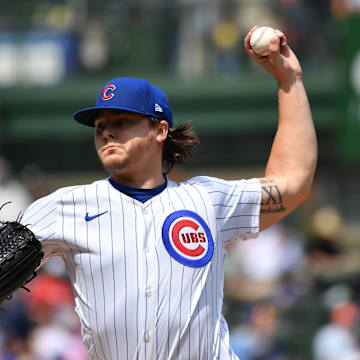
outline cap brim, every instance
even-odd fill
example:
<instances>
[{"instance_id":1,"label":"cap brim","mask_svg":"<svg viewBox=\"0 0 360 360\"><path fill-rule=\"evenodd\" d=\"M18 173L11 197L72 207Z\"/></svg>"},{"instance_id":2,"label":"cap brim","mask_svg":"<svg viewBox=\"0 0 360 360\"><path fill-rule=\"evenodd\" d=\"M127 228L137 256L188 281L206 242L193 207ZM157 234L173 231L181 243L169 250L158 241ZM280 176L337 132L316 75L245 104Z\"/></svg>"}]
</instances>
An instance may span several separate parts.
<instances>
[{"instance_id":1,"label":"cap brim","mask_svg":"<svg viewBox=\"0 0 360 360\"><path fill-rule=\"evenodd\" d=\"M94 127L95 125L95 120L98 114L101 110L122 110L132 112L148 116L152 115L141 111L132 109L127 107L115 106L109 107L111 106L105 106L101 107L94 107L86 108L76 112L73 114L73 118L78 122L82 124L87 126Z\"/></svg>"}]
</instances>

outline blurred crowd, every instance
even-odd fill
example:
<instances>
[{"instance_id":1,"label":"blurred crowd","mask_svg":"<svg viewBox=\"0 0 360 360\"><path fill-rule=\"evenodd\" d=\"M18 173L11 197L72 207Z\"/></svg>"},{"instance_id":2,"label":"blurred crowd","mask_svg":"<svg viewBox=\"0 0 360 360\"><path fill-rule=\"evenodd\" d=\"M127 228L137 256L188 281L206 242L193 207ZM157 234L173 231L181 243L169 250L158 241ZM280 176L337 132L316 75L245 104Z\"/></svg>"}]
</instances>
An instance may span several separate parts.
<instances>
[{"instance_id":1,"label":"blurred crowd","mask_svg":"<svg viewBox=\"0 0 360 360\"><path fill-rule=\"evenodd\" d=\"M74 304L72 288L67 278L64 264L60 258L54 258L47 263L38 276L26 287L31 293L30 297L25 289L19 290L12 299L2 304L0 315L0 360L78 360L87 359L87 353L82 343L78 318L74 311ZM44 181L44 173L35 165L29 165L19 174L15 175L9 163L4 158L0 158L0 205L3 205L0 214L0 221L13 221L20 218L24 210L29 206L31 202L45 194L47 190Z\"/></svg>"},{"instance_id":2,"label":"blurred crowd","mask_svg":"<svg viewBox=\"0 0 360 360\"><path fill-rule=\"evenodd\" d=\"M286 219L261 233L257 240L245 242L235 242L230 247L227 262L227 270L225 278L225 315L231 327L231 344L241 360L310 360L355 360L360 359L359 281L357 278L360 270L349 254L349 250L340 240L340 228L325 238L321 226L331 225L331 219L327 217L322 220L327 223L314 224L313 234L308 236L294 228ZM320 216L323 210L319 210L314 220ZM356 267L349 268L351 261ZM324 209L327 214L330 209Z\"/></svg>"},{"instance_id":3,"label":"blurred crowd","mask_svg":"<svg viewBox=\"0 0 360 360\"><path fill-rule=\"evenodd\" d=\"M22 0L15 9L10 0L3 0L0 6L0 71L3 75L0 79L0 86L23 84L49 85L58 83L79 72L94 73L120 68L127 71L155 71L176 73L184 79L199 75L237 73L248 66L248 58L243 49L243 37L254 24L261 26L272 26L285 32L291 45L302 60L302 65L313 67L321 71L330 69L335 60L337 32L332 24L335 15L353 11L351 4L357 1L301 0L201 0L180 0L168 2L160 0L148 2L144 0L130 1L110 0L102 3L94 0L80 1L34 1L30 3Z\"/></svg>"}]
</instances>

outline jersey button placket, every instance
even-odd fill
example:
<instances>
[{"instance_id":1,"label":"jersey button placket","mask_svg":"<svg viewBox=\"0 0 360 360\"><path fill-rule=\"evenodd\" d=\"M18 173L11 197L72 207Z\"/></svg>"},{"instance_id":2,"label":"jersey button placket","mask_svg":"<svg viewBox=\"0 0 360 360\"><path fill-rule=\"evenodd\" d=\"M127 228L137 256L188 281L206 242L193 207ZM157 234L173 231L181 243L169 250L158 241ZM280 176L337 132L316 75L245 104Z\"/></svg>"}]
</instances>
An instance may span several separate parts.
<instances>
[{"instance_id":1,"label":"jersey button placket","mask_svg":"<svg viewBox=\"0 0 360 360\"><path fill-rule=\"evenodd\" d=\"M144 335L144 339L147 344L151 339L151 338L150 334L147 330Z\"/></svg>"},{"instance_id":2,"label":"jersey button placket","mask_svg":"<svg viewBox=\"0 0 360 360\"><path fill-rule=\"evenodd\" d=\"M148 206L142 208L142 212L145 220L144 237L144 258L147 268L147 273L145 286L143 289L143 296L145 301L146 317L144 340L145 344L150 344L146 346L146 352L151 351L156 352L155 330L154 326L156 323L156 312L153 312L157 305L155 297L153 295L155 290L154 286L156 279L156 271L154 271L157 267L157 260L155 247L156 241L154 231L154 221L151 209L148 204Z\"/></svg>"},{"instance_id":3,"label":"jersey button placket","mask_svg":"<svg viewBox=\"0 0 360 360\"><path fill-rule=\"evenodd\" d=\"M151 287L147 287L145 290L145 293L146 297L151 297L152 295Z\"/></svg>"}]
</instances>

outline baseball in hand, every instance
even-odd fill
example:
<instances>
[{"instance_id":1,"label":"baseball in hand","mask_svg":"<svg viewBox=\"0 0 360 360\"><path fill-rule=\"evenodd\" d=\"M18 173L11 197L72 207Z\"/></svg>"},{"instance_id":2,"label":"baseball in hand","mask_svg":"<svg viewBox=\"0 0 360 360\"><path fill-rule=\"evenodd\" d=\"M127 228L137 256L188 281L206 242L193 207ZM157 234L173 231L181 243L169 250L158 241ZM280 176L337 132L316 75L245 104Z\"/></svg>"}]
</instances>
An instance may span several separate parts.
<instances>
[{"instance_id":1,"label":"baseball in hand","mask_svg":"<svg viewBox=\"0 0 360 360\"><path fill-rule=\"evenodd\" d=\"M250 39L250 44L255 53L261 56L268 56L269 52L269 47L271 39L274 38L278 40L279 42L279 38L277 34L273 28L269 27L260 27L253 32Z\"/></svg>"}]
</instances>

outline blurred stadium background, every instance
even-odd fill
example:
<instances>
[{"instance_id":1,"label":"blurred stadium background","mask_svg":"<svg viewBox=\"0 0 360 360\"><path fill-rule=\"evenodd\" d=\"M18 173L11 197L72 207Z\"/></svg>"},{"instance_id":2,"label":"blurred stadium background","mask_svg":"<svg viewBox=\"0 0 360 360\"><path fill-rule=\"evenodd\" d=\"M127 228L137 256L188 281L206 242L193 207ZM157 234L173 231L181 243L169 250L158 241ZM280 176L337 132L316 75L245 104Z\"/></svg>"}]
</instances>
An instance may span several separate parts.
<instances>
[{"instance_id":1,"label":"blurred stadium background","mask_svg":"<svg viewBox=\"0 0 360 360\"><path fill-rule=\"evenodd\" d=\"M276 83L248 58L242 44L244 34L255 24L272 26L283 30L301 62L319 140L319 163L312 196L300 209L276 226L261 234L257 241L232 244L226 264L224 312L231 328L231 342L241 360L360 360L360 320L359 316L360 254L360 4L359 0L179 0L175 1L71 0L0 0L0 203L11 201L0 213L1 220L13 220L32 201L62 186L91 182L105 176L93 149L92 131L72 121L72 112L94 104L99 88L109 79L119 76L144 77L165 90L169 97L177 124L190 119L201 139L201 147L190 163L170 175L179 180L195 175L206 174L229 179L262 176L276 127ZM32 295L20 290L13 299L2 306L4 311L0 312L0 359L81 360L86 358L80 339L78 323L73 311L72 294L61 262L53 259L30 285Z\"/></svg>"}]
</instances>

